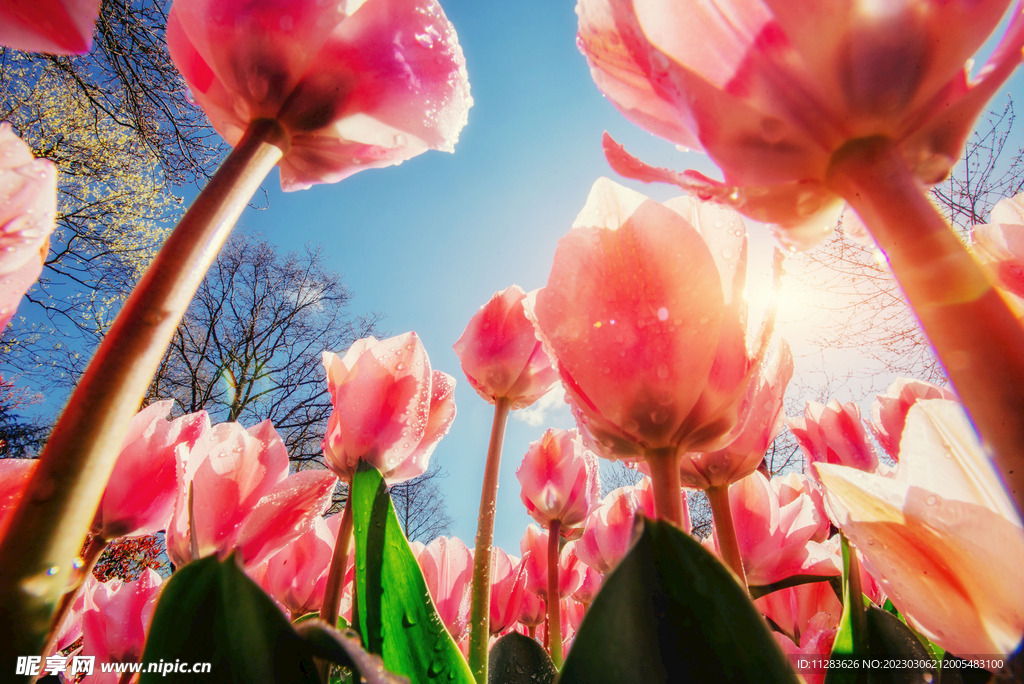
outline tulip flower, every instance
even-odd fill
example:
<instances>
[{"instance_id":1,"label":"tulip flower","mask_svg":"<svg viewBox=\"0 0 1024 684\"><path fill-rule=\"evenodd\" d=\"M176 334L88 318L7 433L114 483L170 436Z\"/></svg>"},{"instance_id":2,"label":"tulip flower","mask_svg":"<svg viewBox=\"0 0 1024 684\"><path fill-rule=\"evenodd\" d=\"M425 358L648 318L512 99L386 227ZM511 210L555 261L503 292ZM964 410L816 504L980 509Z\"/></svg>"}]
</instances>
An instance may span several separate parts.
<instances>
[{"instance_id":1,"label":"tulip flower","mask_svg":"<svg viewBox=\"0 0 1024 684\"><path fill-rule=\"evenodd\" d=\"M34 159L30 148L13 133L10 124L0 122L0 330L4 329L14 315L23 295L38 280L49 249L49 237L55 226L57 170L51 161L40 159ZM0 30L0 43L5 44L3 33L10 27L5 19ZM5 5L0 10L0 19L6 13L16 9Z\"/></svg>"},{"instance_id":2,"label":"tulip flower","mask_svg":"<svg viewBox=\"0 0 1024 684\"><path fill-rule=\"evenodd\" d=\"M531 638L535 636L535 630L537 626L543 623L547 615L546 601L535 593L531 591L527 590L524 596L521 612L519 618L519 623L527 628L527 632ZM526 564L527 558L524 554L522 562Z\"/></svg>"},{"instance_id":3,"label":"tulip flower","mask_svg":"<svg viewBox=\"0 0 1024 684\"><path fill-rule=\"evenodd\" d=\"M743 298L746 258L746 239L741 217L727 209L681 197L663 205L605 179L598 179L571 231L560 240L547 285L536 293L532 316L550 353L557 359L557 368L588 444L604 457L647 461L651 469L659 516L680 526L679 459L688 451L712 451L724 446L739 421L743 398L765 352L769 325L751 352L746 347L746 306Z\"/></svg>"},{"instance_id":4,"label":"tulip flower","mask_svg":"<svg viewBox=\"0 0 1024 684\"><path fill-rule=\"evenodd\" d=\"M560 628L563 618L560 614L560 600L551 600L557 593L557 599L565 599L582 587L587 567L580 562L575 553L576 542L565 543L560 550L557 529L542 531L531 523L520 542L520 547L527 570L527 589L545 600L548 612L548 624L551 629L551 657L556 666L560 666L562 659L562 635Z\"/></svg>"},{"instance_id":5,"label":"tulip flower","mask_svg":"<svg viewBox=\"0 0 1024 684\"><path fill-rule=\"evenodd\" d=\"M1004 297L1019 317L1024 317L1024 195L1018 195L1012 198L1005 198L996 203L991 212L991 224L972 227L971 233L974 252L986 267Z\"/></svg>"},{"instance_id":6,"label":"tulip flower","mask_svg":"<svg viewBox=\"0 0 1024 684\"><path fill-rule=\"evenodd\" d=\"M571 595L573 601L580 604L584 607L584 611L593 601L600 590L603 583L603 574L591 567L586 567L583 580L579 589ZM578 623L574 628L574 630L578 629ZM577 545L576 551L579 552L579 546Z\"/></svg>"},{"instance_id":7,"label":"tulip flower","mask_svg":"<svg viewBox=\"0 0 1024 684\"><path fill-rule=\"evenodd\" d=\"M1024 633L1024 595L1020 591L1024 561L1024 527L1000 480L975 437L970 423L956 402L938 399L918 401L909 411L900 445L900 464L894 478L882 477L831 464L817 463L818 474L843 531L869 561L883 588L909 624L947 651L959 654L1005 654L1015 651Z\"/></svg>"},{"instance_id":8,"label":"tulip flower","mask_svg":"<svg viewBox=\"0 0 1024 684\"><path fill-rule=\"evenodd\" d=\"M708 490L714 487L725 487L748 476L760 465L766 452L782 429L784 422L784 395L793 372L793 360L788 344L783 340L778 351L767 365L759 381L751 384L745 401L746 405L745 416L734 439L726 446L716 451L689 453L681 459L681 480L685 486Z\"/></svg>"},{"instance_id":9,"label":"tulip flower","mask_svg":"<svg viewBox=\"0 0 1024 684\"><path fill-rule=\"evenodd\" d=\"M775 591L754 600L755 606L797 644L801 643L802 635L807 632L813 618L820 614L827 615L823 627L833 629L838 625L842 612L842 605L830 583L823 581L798 585Z\"/></svg>"},{"instance_id":10,"label":"tulip flower","mask_svg":"<svg viewBox=\"0 0 1024 684\"><path fill-rule=\"evenodd\" d=\"M2 539L14 511L22 497L27 486L29 479L38 463L36 459L0 459L0 539Z\"/></svg>"},{"instance_id":11,"label":"tulip flower","mask_svg":"<svg viewBox=\"0 0 1024 684\"><path fill-rule=\"evenodd\" d=\"M849 466L868 472L875 472L879 465L877 454L867 438L858 406L851 402L842 405L834 399L827 405L807 401L804 417L788 419L788 425L806 458L808 464L824 462ZM817 474L810 468L813 477Z\"/></svg>"},{"instance_id":12,"label":"tulip flower","mask_svg":"<svg viewBox=\"0 0 1024 684\"><path fill-rule=\"evenodd\" d=\"M187 454L179 451L181 480L166 538L168 557L179 568L191 561L215 553L224 558L237 547L244 567L256 566L310 529L315 518L328 508L337 480L331 472L310 469L288 476L288 457L283 443L269 420L246 430L237 423L223 423L215 426Z\"/></svg>"},{"instance_id":13,"label":"tulip flower","mask_svg":"<svg viewBox=\"0 0 1024 684\"><path fill-rule=\"evenodd\" d=\"M824 660L828 660L833 648L837 630L833 622L833 616L823 612L813 617L809 622L808 627L795 642L788 636L773 631L773 635L784 653L791 657L800 656L819 664ZM826 671L817 667L816 670L801 672L800 677L808 684L824 684Z\"/></svg>"},{"instance_id":14,"label":"tulip flower","mask_svg":"<svg viewBox=\"0 0 1024 684\"><path fill-rule=\"evenodd\" d=\"M464 59L455 31L436 0L374 0L354 5L315 2L254 4L240 0L175 0L168 17L167 42L173 60L215 129L234 147L252 122L262 119L274 119L286 134L286 151L280 163L282 188L287 191L306 188L315 183L335 182L361 170L398 164L431 148L452 151L472 103Z\"/></svg>"},{"instance_id":15,"label":"tulip flower","mask_svg":"<svg viewBox=\"0 0 1024 684\"><path fill-rule=\"evenodd\" d=\"M521 560L509 555L497 547L492 547L494 558L491 565L492 571L490 586L489 619L489 629L492 636L502 633L513 626L519 619L527 590L527 575L525 559Z\"/></svg>"},{"instance_id":16,"label":"tulip flower","mask_svg":"<svg viewBox=\"0 0 1024 684\"><path fill-rule=\"evenodd\" d=\"M102 662L136 663L141 661L147 634L162 584L162 579L153 569L147 569L138 580L127 582L116 579L106 583L97 583L86 597L82 618L83 634L82 654L95 656ZM96 672L94 681L115 684L119 681L120 674Z\"/></svg>"},{"instance_id":17,"label":"tulip flower","mask_svg":"<svg viewBox=\"0 0 1024 684\"><path fill-rule=\"evenodd\" d=\"M825 513L811 497L802 493L785 503L780 495L783 485L777 480L768 481L760 472L756 471L745 479L732 485L729 490L738 544L747 581L750 586L767 586L796 575L838 576L843 571L826 544L823 531L827 534L827 524L823 525ZM717 519L713 536L704 542L706 546L721 554Z\"/></svg>"},{"instance_id":18,"label":"tulip flower","mask_svg":"<svg viewBox=\"0 0 1024 684\"><path fill-rule=\"evenodd\" d=\"M517 477L522 485L521 498L531 516L541 525L548 526L556 520L561 528L571 528L581 525L596 505L600 490L599 464L595 455L584 447L576 430L562 430L553 428L546 431L540 440L532 442L517 472Z\"/></svg>"},{"instance_id":19,"label":"tulip flower","mask_svg":"<svg viewBox=\"0 0 1024 684\"><path fill-rule=\"evenodd\" d=\"M723 182L689 171L682 173L651 167L630 155L605 134L606 157L617 171L636 180L671 182L701 197L724 203L759 221L775 224L783 242L794 248L812 246L829 235L846 199L875 239L979 431L991 448L1020 511L1024 505L1024 329L925 193L926 186L945 180L960 156L977 116L1022 60L1024 13L1015 4L1005 35L972 80L968 58L983 45L1004 14L1009 0L967 3L920 0L901 2L794 3L729 0L578 0L579 42L597 85L631 121L682 146L707 153L722 170Z\"/></svg>"},{"instance_id":20,"label":"tulip flower","mask_svg":"<svg viewBox=\"0 0 1024 684\"><path fill-rule=\"evenodd\" d=\"M426 584L439 616L452 637L457 643L463 638L469 619L470 586L472 579L473 557L472 551L458 538L441 536L426 545L417 558Z\"/></svg>"},{"instance_id":21,"label":"tulip flower","mask_svg":"<svg viewBox=\"0 0 1024 684\"><path fill-rule=\"evenodd\" d=\"M474 591L472 596L469 664L476 678L481 681L487 678L488 635L495 630L487 626L489 593L485 589L485 579L491 575L490 563L502 445L509 411L529 407L558 383L558 377L524 310L525 292L515 284L496 294L473 316L462 335L453 347L460 360L465 375L479 395L495 406L480 503L474 562Z\"/></svg>"},{"instance_id":22,"label":"tulip flower","mask_svg":"<svg viewBox=\"0 0 1024 684\"><path fill-rule=\"evenodd\" d=\"M440 371L432 371L425 349L415 332L410 332L381 341L371 337L359 340L341 357L325 350L323 358L333 410L327 424L323 445L325 462L345 483L350 481L360 461L365 461L377 468L390 486L424 474L436 444L448 431L455 417L454 378ZM320 618L333 625L338 617L330 612L343 591L341 569L345 567L352 530L352 513L347 499L332 562L325 602Z\"/></svg>"},{"instance_id":23,"label":"tulip flower","mask_svg":"<svg viewBox=\"0 0 1024 684\"><path fill-rule=\"evenodd\" d=\"M610 492L604 499L601 504L589 517L582 537L575 545L576 554L583 563L599 573L609 573L627 553L632 544L635 527L635 515L641 509L639 500L632 487L623 487Z\"/></svg>"},{"instance_id":24,"label":"tulip flower","mask_svg":"<svg viewBox=\"0 0 1024 684\"><path fill-rule=\"evenodd\" d=\"M18 50L54 54L85 54L91 49L93 31L100 9L100 0L8 0L0 6L0 45Z\"/></svg>"},{"instance_id":25,"label":"tulip flower","mask_svg":"<svg viewBox=\"0 0 1024 684\"><path fill-rule=\"evenodd\" d=\"M649 474L645 472L646 477L642 478L632 489L633 494L637 497L639 505L639 511L643 513L646 518L657 519L653 490L653 485ZM692 524L689 512L686 490L680 491L682 522L679 528L688 534L692 533ZM639 463L638 470L645 471L645 463Z\"/></svg>"},{"instance_id":26,"label":"tulip flower","mask_svg":"<svg viewBox=\"0 0 1024 684\"><path fill-rule=\"evenodd\" d=\"M918 399L937 399L956 400L955 395L950 391L923 381L904 378L900 378L889 387L885 394L876 395L876 399L871 406L871 420L868 425L873 435L889 456L899 461L899 445L908 412ZM852 465L846 462L841 465Z\"/></svg>"}]
</instances>

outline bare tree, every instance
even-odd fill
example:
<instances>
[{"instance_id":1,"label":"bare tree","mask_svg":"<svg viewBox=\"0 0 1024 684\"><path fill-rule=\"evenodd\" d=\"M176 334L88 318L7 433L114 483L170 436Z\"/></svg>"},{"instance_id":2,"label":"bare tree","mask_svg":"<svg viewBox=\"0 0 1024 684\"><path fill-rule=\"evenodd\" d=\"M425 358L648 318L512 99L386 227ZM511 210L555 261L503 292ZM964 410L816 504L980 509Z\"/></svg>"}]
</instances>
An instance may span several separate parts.
<instances>
[{"instance_id":1,"label":"bare tree","mask_svg":"<svg viewBox=\"0 0 1024 684\"><path fill-rule=\"evenodd\" d=\"M323 351L345 350L356 340L374 333L380 315L353 316L347 311L351 296L340 275L325 268L320 248L307 248L304 253L282 255L271 243L241 234L229 240L205 278L184 317L148 391L148 399L174 398L179 409L186 412L206 410L214 421L240 421L248 426L269 418L283 438L293 462L310 462L319 458L325 426L332 410L321 360Z\"/></svg>"},{"instance_id":2,"label":"bare tree","mask_svg":"<svg viewBox=\"0 0 1024 684\"><path fill-rule=\"evenodd\" d=\"M439 461L435 458L426 472L412 480L391 486L389 490L398 519L408 539L427 543L439 536L449 534L454 520L448 515L438 480L447 476L447 472L441 469Z\"/></svg>"},{"instance_id":3,"label":"bare tree","mask_svg":"<svg viewBox=\"0 0 1024 684\"><path fill-rule=\"evenodd\" d=\"M609 462L602 461L603 467L600 474L601 478L602 497L606 496L612 491L621 487L636 485L644 475L634 467L621 461Z\"/></svg>"}]
</instances>

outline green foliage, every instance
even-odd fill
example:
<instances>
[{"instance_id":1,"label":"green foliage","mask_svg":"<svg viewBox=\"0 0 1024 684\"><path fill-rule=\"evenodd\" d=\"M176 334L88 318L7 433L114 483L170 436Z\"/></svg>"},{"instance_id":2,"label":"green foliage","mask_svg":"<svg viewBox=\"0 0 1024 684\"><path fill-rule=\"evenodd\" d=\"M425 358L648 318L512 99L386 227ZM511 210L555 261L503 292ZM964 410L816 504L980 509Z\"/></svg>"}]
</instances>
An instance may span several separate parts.
<instances>
[{"instance_id":1,"label":"green foliage","mask_svg":"<svg viewBox=\"0 0 1024 684\"><path fill-rule=\"evenodd\" d=\"M363 463L353 478L351 489L355 544L355 577L359 617L359 630L368 651L382 655L385 667L390 671L408 676L413 684L474 684L473 675L437 613L416 560L401 529L381 474L373 467Z\"/></svg>"},{"instance_id":2,"label":"green foliage","mask_svg":"<svg viewBox=\"0 0 1024 684\"><path fill-rule=\"evenodd\" d=\"M797 678L762 617L731 573L697 542L667 522L645 521L642 536L613 572L609 574L580 627L560 677L559 684L653 684L663 682L797 682Z\"/></svg>"},{"instance_id":3,"label":"green foliage","mask_svg":"<svg viewBox=\"0 0 1024 684\"><path fill-rule=\"evenodd\" d=\"M549 656L536 640L515 632L510 632L496 641L490 650L488 662L488 684L551 684L555 679L557 671Z\"/></svg>"}]
</instances>

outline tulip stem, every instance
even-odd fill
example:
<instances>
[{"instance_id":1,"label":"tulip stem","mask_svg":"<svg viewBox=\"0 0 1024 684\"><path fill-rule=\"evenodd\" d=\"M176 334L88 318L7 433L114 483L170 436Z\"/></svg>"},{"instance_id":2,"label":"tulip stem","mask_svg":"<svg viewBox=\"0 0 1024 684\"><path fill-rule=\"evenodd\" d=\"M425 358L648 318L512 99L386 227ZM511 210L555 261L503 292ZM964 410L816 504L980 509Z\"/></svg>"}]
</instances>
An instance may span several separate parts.
<instances>
[{"instance_id":1,"label":"tulip stem","mask_svg":"<svg viewBox=\"0 0 1024 684\"><path fill-rule=\"evenodd\" d=\"M986 446L990 447L995 463L1020 512L1024 510L1024 352L1024 328L927 196L893 141L882 136L851 141L834 153L827 179L828 185L854 207L887 257L889 265Z\"/></svg>"},{"instance_id":2,"label":"tulip stem","mask_svg":"<svg viewBox=\"0 0 1024 684\"><path fill-rule=\"evenodd\" d=\"M502 397L495 400L494 417L486 461L475 545L471 603L469 655L469 665L478 684L487 683L491 580L493 534L496 508L496 500L504 436L511 405L511 399Z\"/></svg>"},{"instance_id":3,"label":"tulip stem","mask_svg":"<svg viewBox=\"0 0 1024 684\"><path fill-rule=\"evenodd\" d=\"M0 614L5 615L0 630L0 662L14 662L15 656L39 652L75 558L83 544L132 418L192 297L240 213L288 145L286 134L276 121L260 119L251 123L246 133L176 227L124 305L71 396L42 453L39 462L0 545Z\"/></svg>"},{"instance_id":4,"label":"tulip stem","mask_svg":"<svg viewBox=\"0 0 1024 684\"><path fill-rule=\"evenodd\" d=\"M51 620L50 627L42 653L44 657L51 655L63 622L70 611L89 575L92 571L108 544L108 541L99 536L90 536L87 541L81 556L81 566L72 572L68 588L61 598L60 602Z\"/></svg>"},{"instance_id":5,"label":"tulip stem","mask_svg":"<svg viewBox=\"0 0 1024 684\"><path fill-rule=\"evenodd\" d=\"M734 573L742 585L746 588L746 580L736 532L731 510L731 504L729 496L729 485L719 485L706 490L712 513L715 532L722 557L726 564Z\"/></svg>"},{"instance_id":6,"label":"tulip stem","mask_svg":"<svg viewBox=\"0 0 1024 684\"><path fill-rule=\"evenodd\" d=\"M847 575L846 579L848 594L843 599L850 602L849 607L852 622L851 626L854 636L855 655L858 649L867 648L867 631L866 614L863 602L863 592L859 564L859 560L856 549L841 532L841 544Z\"/></svg>"},{"instance_id":7,"label":"tulip stem","mask_svg":"<svg viewBox=\"0 0 1024 684\"><path fill-rule=\"evenodd\" d=\"M560 615L559 577L559 549L561 521L556 519L550 521L548 527L548 538L547 561L548 576L547 581L548 632L550 641L550 652L553 663L559 669L562 664L562 641Z\"/></svg>"},{"instance_id":8,"label":"tulip stem","mask_svg":"<svg viewBox=\"0 0 1024 684\"><path fill-rule=\"evenodd\" d=\"M349 543L353 536L353 516L351 504L351 484L343 511L325 587L324 598L319 615L320 619L332 627L336 627L348 562Z\"/></svg>"},{"instance_id":9,"label":"tulip stem","mask_svg":"<svg viewBox=\"0 0 1024 684\"><path fill-rule=\"evenodd\" d=\"M682 491L680 475L680 461L682 456L674 448L656 450L648 454L646 461L650 469L655 507L655 514L658 519L669 521L681 530L683 526L682 499Z\"/></svg>"}]
</instances>

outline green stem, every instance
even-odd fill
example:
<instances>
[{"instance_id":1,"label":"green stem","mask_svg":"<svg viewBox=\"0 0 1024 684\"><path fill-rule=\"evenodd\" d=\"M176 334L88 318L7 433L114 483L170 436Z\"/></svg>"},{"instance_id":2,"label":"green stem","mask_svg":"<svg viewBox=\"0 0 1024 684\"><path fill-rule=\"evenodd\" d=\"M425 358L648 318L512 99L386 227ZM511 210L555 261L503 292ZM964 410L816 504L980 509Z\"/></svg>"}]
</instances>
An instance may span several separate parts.
<instances>
[{"instance_id":1,"label":"green stem","mask_svg":"<svg viewBox=\"0 0 1024 684\"><path fill-rule=\"evenodd\" d=\"M345 503L326 583L323 602L319 615L320 619L333 627L337 626L340 601L344 590L344 582L348 561L349 543L353 536L353 517L351 503L351 486L349 486L349 495Z\"/></svg>"},{"instance_id":2,"label":"green stem","mask_svg":"<svg viewBox=\"0 0 1024 684\"><path fill-rule=\"evenodd\" d=\"M709 488L706 492L711 507L714 525L719 547L724 561L746 589L746 579L731 510L731 504L729 496L729 484Z\"/></svg>"},{"instance_id":3,"label":"green stem","mask_svg":"<svg viewBox=\"0 0 1024 684\"><path fill-rule=\"evenodd\" d=\"M52 614L64 590L73 562L82 546L118 454L128 426L193 295L240 213L288 145L286 135L276 121L256 120L169 237L123 307L86 370L51 435L0 546L0 662L15 662L16 656L40 652Z\"/></svg>"},{"instance_id":4,"label":"green stem","mask_svg":"<svg viewBox=\"0 0 1024 684\"><path fill-rule=\"evenodd\" d=\"M985 444L991 449L995 463L1020 512L1024 507L1024 328L931 202L891 139L877 137L852 141L835 153L828 175L828 185L854 207L885 254L892 270Z\"/></svg>"},{"instance_id":5,"label":"green stem","mask_svg":"<svg viewBox=\"0 0 1024 684\"><path fill-rule=\"evenodd\" d=\"M547 587L548 627L547 631L550 643L550 655L556 668L560 668L562 664L562 641L560 617L559 576L559 546L561 521L556 519L550 522L548 528L548 541L547 558L548 570Z\"/></svg>"},{"instance_id":6,"label":"green stem","mask_svg":"<svg viewBox=\"0 0 1024 684\"><path fill-rule=\"evenodd\" d=\"M492 547L500 463L506 426L511 404L509 398L496 398L492 428L486 461L475 545L471 604L469 658L469 665L478 684L487 684L490 600L492 561Z\"/></svg>"},{"instance_id":7,"label":"green stem","mask_svg":"<svg viewBox=\"0 0 1024 684\"><path fill-rule=\"evenodd\" d=\"M682 456L675 448L654 450L648 454L646 460L651 472L652 489L655 505L657 519L666 520L681 529L683 526L682 501L682 491L680 475L680 460Z\"/></svg>"}]
</instances>

